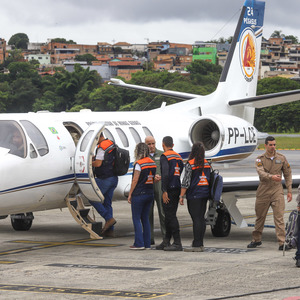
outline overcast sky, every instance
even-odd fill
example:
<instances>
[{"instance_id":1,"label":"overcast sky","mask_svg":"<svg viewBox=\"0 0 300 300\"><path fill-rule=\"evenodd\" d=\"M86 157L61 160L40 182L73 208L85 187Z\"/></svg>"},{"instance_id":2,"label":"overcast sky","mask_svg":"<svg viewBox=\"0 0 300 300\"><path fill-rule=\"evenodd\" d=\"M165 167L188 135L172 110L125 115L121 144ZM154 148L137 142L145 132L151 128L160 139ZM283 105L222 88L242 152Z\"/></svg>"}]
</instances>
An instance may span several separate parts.
<instances>
[{"instance_id":1,"label":"overcast sky","mask_svg":"<svg viewBox=\"0 0 300 300\"><path fill-rule=\"evenodd\" d=\"M22 0L0 0L1 4L0 15L0 37L8 41L13 34L24 33L28 35L30 42L45 42L50 38L55 38L59 37L73 40L79 44L87 44L94 45L99 42L118 43L116 42L143 43L161 41L166 41L192 44L196 41L205 41L222 37L228 38L233 35L240 11L244 1L240 0L135 0L35 0L26 1ZM300 0L266 0L266 6L263 36L267 38L276 30L281 30L283 34L296 36L300 38L299 14L300 10Z\"/></svg>"}]
</instances>

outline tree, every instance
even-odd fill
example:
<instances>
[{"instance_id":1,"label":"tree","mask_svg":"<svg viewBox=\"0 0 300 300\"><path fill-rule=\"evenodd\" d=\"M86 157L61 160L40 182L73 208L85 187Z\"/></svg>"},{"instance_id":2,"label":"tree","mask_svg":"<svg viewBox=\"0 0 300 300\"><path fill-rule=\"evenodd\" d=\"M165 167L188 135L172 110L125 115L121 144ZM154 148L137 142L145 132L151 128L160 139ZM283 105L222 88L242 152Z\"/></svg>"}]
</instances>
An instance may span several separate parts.
<instances>
[{"instance_id":1,"label":"tree","mask_svg":"<svg viewBox=\"0 0 300 300\"><path fill-rule=\"evenodd\" d=\"M51 39L51 42L63 43L68 44L75 44L77 43L72 40L68 40L68 41L64 38L53 38L55 39Z\"/></svg>"},{"instance_id":2,"label":"tree","mask_svg":"<svg viewBox=\"0 0 300 300\"><path fill-rule=\"evenodd\" d=\"M293 35L286 35L285 38L287 40L292 40L293 45L294 44L298 44L299 42L299 41L298 37L297 37Z\"/></svg>"},{"instance_id":3,"label":"tree","mask_svg":"<svg viewBox=\"0 0 300 300\"><path fill-rule=\"evenodd\" d=\"M281 30L276 30L271 34L271 38L284 38L285 37L284 33L283 35Z\"/></svg>"},{"instance_id":4,"label":"tree","mask_svg":"<svg viewBox=\"0 0 300 300\"><path fill-rule=\"evenodd\" d=\"M39 77L38 73L34 67L34 65L33 65L28 62L13 62L8 65L9 74L9 78L10 76L11 80L16 80L16 79L21 77L26 78L35 78Z\"/></svg>"},{"instance_id":5,"label":"tree","mask_svg":"<svg viewBox=\"0 0 300 300\"><path fill-rule=\"evenodd\" d=\"M24 58L22 54L22 50L18 49L16 49L8 51L9 55L4 62L4 67L6 67L12 62L17 62L22 61L23 63L24 59Z\"/></svg>"},{"instance_id":6,"label":"tree","mask_svg":"<svg viewBox=\"0 0 300 300\"><path fill-rule=\"evenodd\" d=\"M254 126L260 131L283 132L299 132L300 128L300 117L298 113L294 113L300 111L300 101L284 104L268 107L260 109L256 109L255 114ZM300 89L300 84L296 82L289 79L278 77L274 77L272 78L264 78L258 82L257 94L260 95L273 93L286 91L291 90Z\"/></svg>"},{"instance_id":7,"label":"tree","mask_svg":"<svg viewBox=\"0 0 300 300\"><path fill-rule=\"evenodd\" d=\"M120 92L112 86L108 85L96 89L90 93L90 97L91 109L97 111L112 111L119 110L119 108L123 103L122 96Z\"/></svg>"},{"instance_id":8,"label":"tree","mask_svg":"<svg viewBox=\"0 0 300 300\"><path fill-rule=\"evenodd\" d=\"M38 88L33 84L31 79L29 78L18 78L12 82L11 87L12 94L11 95L11 102L7 109L9 113L10 112L19 113L24 112L28 112L32 110L32 106L35 101L35 99L39 97L40 96L40 92Z\"/></svg>"},{"instance_id":9,"label":"tree","mask_svg":"<svg viewBox=\"0 0 300 300\"><path fill-rule=\"evenodd\" d=\"M7 108L10 104L11 99L10 94L11 94L10 89L9 83L6 81L2 82L0 82L0 113L5 113L7 110Z\"/></svg>"},{"instance_id":10,"label":"tree","mask_svg":"<svg viewBox=\"0 0 300 300\"><path fill-rule=\"evenodd\" d=\"M73 72L62 71L62 72L56 75L57 80L56 92L58 96L62 97L63 101L59 110L68 110L76 104L82 104L75 101L81 102L82 99L87 99L84 93L79 94L82 90L86 90L90 93L96 88L98 88L101 84L101 76L95 71L90 71L89 68L85 69L78 64L75 64Z\"/></svg>"},{"instance_id":11,"label":"tree","mask_svg":"<svg viewBox=\"0 0 300 300\"><path fill-rule=\"evenodd\" d=\"M76 61L86 61L88 65L91 65L92 63L92 61L99 61L91 54L85 54L83 55L76 55L75 60Z\"/></svg>"},{"instance_id":12,"label":"tree","mask_svg":"<svg viewBox=\"0 0 300 300\"><path fill-rule=\"evenodd\" d=\"M19 33L15 34L9 39L8 44L9 45L13 46L18 49L27 49L29 41L29 40L28 36L24 33Z\"/></svg>"}]
</instances>

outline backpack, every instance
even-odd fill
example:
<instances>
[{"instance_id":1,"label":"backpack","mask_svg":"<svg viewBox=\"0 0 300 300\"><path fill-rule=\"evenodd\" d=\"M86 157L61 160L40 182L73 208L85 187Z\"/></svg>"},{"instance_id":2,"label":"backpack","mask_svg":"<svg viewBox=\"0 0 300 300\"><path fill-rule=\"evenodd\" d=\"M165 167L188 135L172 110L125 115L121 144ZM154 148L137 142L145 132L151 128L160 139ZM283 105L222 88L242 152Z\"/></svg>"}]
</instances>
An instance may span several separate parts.
<instances>
[{"instance_id":1,"label":"backpack","mask_svg":"<svg viewBox=\"0 0 300 300\"><path fill-rule=\"evenodd\" d=\"M129 167L130 159L129 151L125 149L118 147L115 143L115 158L113 168L114 175L119 176L125 175L128 171Z\"/></svg>"},{"instance_id":2,"label":"backpack","mask_svg":"<svg viewBox=\"0 0 300 300\"><path fill-rule=\"evenodd\" d=\"M287 222L285 227L286 233L285 241L287 245L288 245L293 248L297 248L297 238L298 230L297 219L299 214L297 210L293 210L290 214Z\"/></svg>"},{"instance_id":3,"label":"backpack","mask_svg":"<svg viewBox=\"0 0 300 300\"><path fill-rule=\"evenodd\" d=\"M211 166L210 179L210 199L211 199L215 202L219 202L221 198L223 187L223 177L220 175L218 170L214 170Z\"/></svg>"}]
</instances>

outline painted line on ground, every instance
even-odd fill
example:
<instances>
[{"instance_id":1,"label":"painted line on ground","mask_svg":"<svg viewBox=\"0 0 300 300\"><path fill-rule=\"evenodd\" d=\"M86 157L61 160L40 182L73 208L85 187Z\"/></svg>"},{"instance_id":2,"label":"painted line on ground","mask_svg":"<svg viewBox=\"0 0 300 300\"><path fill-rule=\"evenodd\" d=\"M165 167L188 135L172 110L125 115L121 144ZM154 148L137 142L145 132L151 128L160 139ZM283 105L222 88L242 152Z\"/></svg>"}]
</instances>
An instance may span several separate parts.
<instances>
[{"instance_id":1,"label":"painted line on ground","mask_svg":"<svg viewBox=\"0 0 300 300\"><path fill-rule=\"evenodd\" d=\"M112 266L96 265L92 265L74 264L67 264L59 263L56 263L52 264L45 265L48 266L55 267L74 268L94 269L105 269L124 270L143 271L152 271L161 270L161 268L142 267L132 267L116 266Z\"/></svg>"},{"instance_id":2,"label":"painted line on ground","mask_svg":"<svg viewBox=\"0 0 300 300\"><path fill-rule=\"evenodd\" d=\"M171 293L157 293L145 292L125 291L121 291L94 289L89 289L71 288L61 287L41 286L29 285L31 286L24 285L20 285L0 284L0 290L13 291L29 292L57 294L73 294L80 295L103 296L107 296L125 298L153 299L164 296L171 295Z\"/></svg>"},{"instance_id":3,"label":"painted line on ground","mask_svg":"<svg viewBox=\"0 0 300 300\"><path fill-rule=\"evenodd\" d=\"M13 243L34 244L38 244L35 246L25 247L18 249L13 249L1 252L0 251L0 256L15 254L31 251L35 250L39 250L53 247L64 246L68 245L77 246L99 247L113 247L122 246L122 244L118 244L90 243L85 243L88 242L92 242L97 241L99 240L91 239L83 239L85 240L80 240L61 242L34 241L24 240L20 240L8 241Z\"/></svg>"},{"instance_id":4,"label":"painted line on ground","mask_svg":"<svg viewBox=\"0 0 300 300\"><path fill-rule=\"evenodd\" d=\"M4 261L0 260L0 264L14 264L24 262L22 261Z\"/></svg>"}]
</instances>

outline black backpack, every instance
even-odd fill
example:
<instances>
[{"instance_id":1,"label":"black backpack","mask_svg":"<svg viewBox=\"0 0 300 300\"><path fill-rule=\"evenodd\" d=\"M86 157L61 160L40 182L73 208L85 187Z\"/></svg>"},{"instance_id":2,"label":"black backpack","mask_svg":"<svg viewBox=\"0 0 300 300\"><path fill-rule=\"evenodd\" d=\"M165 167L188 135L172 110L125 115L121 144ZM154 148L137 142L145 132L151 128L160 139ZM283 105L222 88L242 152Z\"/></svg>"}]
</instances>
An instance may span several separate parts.
<instances>
[{"instance_id":1,"label":"black backpack","mask_svg":"<svg viewBox=\"0 0 300 300\"><path fill-rule=\"evenodd\" d=\"M113 168L114 175L119 176L121 176L127 174L129 168L130 158L129 151L125 149L118 147L115 143L115 158Z\"/></svg>"}]
</instances>

